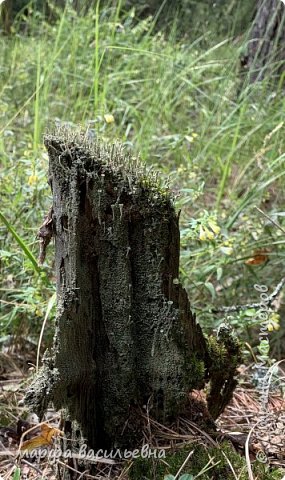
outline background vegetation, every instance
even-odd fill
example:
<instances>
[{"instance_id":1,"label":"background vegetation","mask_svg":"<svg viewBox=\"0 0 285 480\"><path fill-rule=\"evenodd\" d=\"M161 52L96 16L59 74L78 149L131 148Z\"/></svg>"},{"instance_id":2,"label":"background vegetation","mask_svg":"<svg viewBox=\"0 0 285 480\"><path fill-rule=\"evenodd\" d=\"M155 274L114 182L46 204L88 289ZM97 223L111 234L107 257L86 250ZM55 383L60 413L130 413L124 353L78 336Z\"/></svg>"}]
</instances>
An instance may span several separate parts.
<instances>
[{"instance_id":1,"label":"background vegetation","mask_svg":"<svg viewBox=\"0 0 285 480\"><path fill-rule=\"evenodd\" d=\"M8 31L3 21L0 39L0 82L1 236L1 343L18 340L27 345L37 345L43 321L48 319L44 344L50 341L55 302L52 257L52 246L43 268L37 265L38 246L37 231L51 204L51 193L47 183L48 161L41 137L51 122L81 124L89 128L90 134L111 142L117 137L133 155L137 155L167 178L177 197L177 209L181 209L181 280L189 291L189 296L200 323L210 332L226 317L223 313L215 314L210 311L220 306L260 302L260 293L254 289L254 284L265 284L271 294L282 277L285 251L284 240L284 76L249 85L246 78L241 78L239 59L245 47L255 2L198 2L181 0L176 9L170 8L170 2L120 2L93 2L89 10L84 2L47 2L43 13L40 2L31 2L21 9L10 12ZM244 340L246 354L252 359L252 351L257 352L260 320L253 309L246 309L225 318ZM271 344L270 358L281 358L284 339L284 306L279 302L272 308L268 327ZM261 214L256 208L260 208L268 217Z\"/></svg>"},{"instance_id":2,"label":"background vegetation","mask_svg":"<svg viewBox=\"0 0 285 480\"><path fill-rule=\"evenodd\" d=\"M253 286L262 284L271 294L284 275L285 237L284 184L285 165L284 144L284 74L268 77L254 85L240 68L257 2L240 0L224 1L167 0L69 1L5 1L0 4L1 13L0 50L0 179L1 183L0 244L1 263L0 340L4 353L8 348L20 351L27 366L52 340L55 309L55 281L53 269L53 248L51 244L44 266L39 266L37 259L39 251L37 232L53 201L48 183L48 159L41 139L50 124L80 124L89 129L89 134L111 142L117 139L124 144L125 149L155 168L173 190L180 215L181 239L181 266L180 279L188 290L193 309L205 332L211 332L224 321L233 326L243 345L245 363L251 363L259 353L270 367L276 359L284 358L285 310L281 292L271 307L267 321L268 339L261 342L258 337L262 318L254 308L229 313L212 311L227 306L261 302L261 292ZM193 462L190 472L203 478L220 478L231 474L225 452L245 479L248 475L242 457L223 445L214 475L208 466L212 461L203 450ZM255 461L255 478L281 478L285 474ZM136 462L130 475L139 477L145 474L150 465ZM178 452L170 471L177 472L185 461ZM14 419L13 408L7 406L2 421ZM164 464L155 464L161 475L167 472Z\"/></svg>"}]
</instances>

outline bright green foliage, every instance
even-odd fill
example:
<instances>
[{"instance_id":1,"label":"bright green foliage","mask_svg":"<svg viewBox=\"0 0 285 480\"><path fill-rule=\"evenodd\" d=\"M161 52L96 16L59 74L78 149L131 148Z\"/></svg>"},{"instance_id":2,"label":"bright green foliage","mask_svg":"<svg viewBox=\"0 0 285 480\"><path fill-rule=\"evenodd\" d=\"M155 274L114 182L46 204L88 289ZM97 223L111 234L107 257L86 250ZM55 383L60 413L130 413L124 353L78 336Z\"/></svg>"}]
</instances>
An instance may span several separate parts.
<instances>
[{"instance_id":1,"label":"bright green foliage","mask_svg":"<svg viewBox=\"0 0 285 480\"><path fill-rule=\"evenodd\" d=\"M17 467L13 475L13 480L20 480L21 476L21 469Z\"/></svg>"},{"instance_id":2,"label":"bright green foliage","mask_svg":"<svg viewBox=\"0 0 285 480\"><path fill-rule=\"evenodd\" d=\"M0 323L1 331L8 333L20 325L27 334L39 328L53 288L39 279L23 249L24 244L36 259L38 247L36 233L51 204L51 194L47 182L47 156L42 144L42 134L51 122L79 124L89 128L90 136L99 136L112 143L118 137L132 156L140 153L143 162L154 165L160 177L170 176L170 185L177 196L177 208L183 207L180 220L181 230L181 279L189 291L192 308L198 310L200 323L211 329L221 321L208 311L215 306L258 301L259 297L252 285L265 282L270 291L281 279L284 253L283 232L256 211L257 205L284 227L284 107L283 82L270 79L239 92L240 84L238 70L239 55L245 44L245 37L232 39L233 28L226 34L220 29L219 36L203 18L204 7L197 4L202 36L188 29L188 36L180 34L175 20L165 30L158 17L145 17L138 21L135 9L126 10L123 0L115 7L94 8L86 15L75 12L68 1L63 11L49 2L54 20L49 23L31 6L28 18L17 17L10 36L0 36L0 109L1 211L22 242L22 247L5 225L0 224L1 246L1 288L4 293ZM257 250L265 247L270 249L269 261L256 266L244 264ZM242 321L230 319L242 335L251 341L253 332L247 316ZM52 282L52 246L50 246L45 269ZM227 7L232 20L240 11L234 11L233 2ZM283 331L281 323L280 333L273 333L277 347Z\"/></svg>"}]
</instances>

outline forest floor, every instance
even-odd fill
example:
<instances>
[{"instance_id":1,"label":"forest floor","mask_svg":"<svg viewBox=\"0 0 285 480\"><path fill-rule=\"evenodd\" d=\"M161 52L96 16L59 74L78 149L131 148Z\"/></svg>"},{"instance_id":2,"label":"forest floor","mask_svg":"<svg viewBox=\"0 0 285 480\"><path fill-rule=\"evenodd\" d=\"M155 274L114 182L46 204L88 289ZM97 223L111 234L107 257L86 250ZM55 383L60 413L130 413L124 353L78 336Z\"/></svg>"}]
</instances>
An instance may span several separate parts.
<instances>
[{"instance_id":1,"label":"forest floor","mask_svg":"<svg viewBox=\"0 0 285 480\"><path fill-rule=\"evenodd\" d=\"M197 445L204 450L203 455L204 466L194 475L190 474L184 478L219 479L224 478L217 468L221 461L221 453L230 467L226 478L241 479L246 478L258 480L265 479L283 479L285 474L284 432L285 428L285 393L282 387L285 371L281 361L277 370L271 373L266 394L253 385L254 368L242 366L239 370L240 382L229 405L216 422L217 431L210 433L201 427L201 417L207 415L204 391L191 392L191 404L196 406L190 415L179 418L174 425L163 426L149 418L143 443L154 449L164 449L168 454L164 475L152 473L150 477L146 476L141 477L132 472L133 464L135 473L137 461L101 459L97 465L97 473L89 474L87 469L84 473L78 470L78 478L83 478L123 480L148 478L152 480L166 478L174 478L169 473L173 467L172 456L179 452L184 453L184 467L182 472L193 471L191 457ZM77 464L74 459L72 465L65 459L48 457L48 453L42 458L32 459L27 456L32 449L45 448L51 454L59 445L60 438L63 434L60 430L61 417L59 413L49 410L41 423L35 414L27 409L23 400L26 389L32 378L34 368L26 369L28 350L25 355L11 348L0 354L0 403L1 407L0 434L0 478L4 480L12 478L54 480L59 467L77 470ZM34 364L35 359L30 355L30 365ZM182 468L175 461L176 469ZM191 453L186 463L187 456Z\"/></svg>"}]
</instances>

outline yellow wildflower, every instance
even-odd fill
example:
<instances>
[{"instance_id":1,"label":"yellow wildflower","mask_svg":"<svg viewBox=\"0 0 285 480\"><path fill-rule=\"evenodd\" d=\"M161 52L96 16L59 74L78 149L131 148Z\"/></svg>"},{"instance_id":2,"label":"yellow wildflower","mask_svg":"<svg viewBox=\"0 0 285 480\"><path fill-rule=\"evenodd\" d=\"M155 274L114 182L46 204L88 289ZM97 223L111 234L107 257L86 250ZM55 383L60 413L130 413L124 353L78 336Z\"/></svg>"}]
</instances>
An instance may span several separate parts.
<instances>
[{"instance_id":1,"label":"yellow wildflower","mask_svg":"<svg viewBox=\"0 0 285 480\"><path fill-rule=\"evenodd\" d=\"M211 231L206 227L204 227L206 235L209 240L213 240L215 237L214 233Z\"/></svg>"},{"instance_id":2,"label":"yellow wildflower","mask_svg":"<svg viewBox=\"0 0 285 480\"><path fill-rule=\"evenodd\" d=\"M219 234L221 229L220 228L217 224L217 223L211 220L208 222L209 226L213 232L217 235Z\"/></svg>"},{"instance_id":3,"label":"yellow wildflower","mask_svg":"<svg viewBox=\"0 0 285 480\"><path fill-rule=\"evenodd\" d=\"M104 118L106 122L107 123L109 124L114 123L115 120L113 115L111 114L106 114L105 113Z\"/></svg>"},{"instance_id":4,"label":"yellow wildflower","mask_svg":"<svg viewBox=\"0 0 285 480\"><path fill-rule=\"evenodd\" d=\"M270 315L267 326L267 328L269 332L276 330L276 331L280 329L280 325L279 323L280 319L280 315L274 312Z\"/></svg>"},{"instance_id":5,"label":"yellow wildflower","mask_svg":"<svg viewBox=\"0 0 285 480\"><path fill-rule=\"evenodd\" d=\"M225 240L223 243L224 246L227 246L232 247L233 243L233 240L231 239L227 239L229 240Z\"/></svg>"},{"instance_id":6,"label":"yellow wildflower","mask_svg":"<svg viewBox=\"0 0 285 480\"><path fill-rule=\"evenodd\" d=\"M37 184L38 179L37 175L34 175L34 174L30 176L28 180L28 184L31 186L35 184L36 182Z\"/></svg>"},{"instance_id":7,"label":"yellow wildflower","mask_svg":"<svg viewBox=\"0 0 285 480\"><path fill-rule=\"evenodd\" d=\"M201 225L200 224L199 231L199 237L201 241L205 241L207 238L207 237L206 233Z\"/></svg>"}]
</instances>

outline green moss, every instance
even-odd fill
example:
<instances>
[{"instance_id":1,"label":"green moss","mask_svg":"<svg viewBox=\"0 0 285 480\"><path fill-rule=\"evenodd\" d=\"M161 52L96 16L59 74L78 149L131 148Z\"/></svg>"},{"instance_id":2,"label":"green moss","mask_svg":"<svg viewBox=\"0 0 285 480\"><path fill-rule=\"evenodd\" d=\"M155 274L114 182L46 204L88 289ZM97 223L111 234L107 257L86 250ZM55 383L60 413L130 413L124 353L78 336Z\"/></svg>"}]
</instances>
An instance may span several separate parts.
<instances>
[{"instance_id":1,"label":"green moss","mask_svg":"<svg viewBox=\"0 0 285 480\"><path fill-rule=\"evenodd\" d=\"M177 472L189 454L189 449L184 448L176 451L177 452L171 452L166 454L165 458L161 459L153 458L137 458L134 462L129 473L130 480L158 480L163 479L165 475L170 473Z\"/></svg>"},{"instance_id":2,"label":"green moss","mask_svg":"<svg viewBox=\"0 0 285 480\"><path fill-rule=\"evenodd\" d=\"M118 142L111 145L105 143L95 138L90 137L87 130L80 127L63 126L51 126L48 133L45 136L45 143L48 144L52 141L57 144L58 148L61 152L62 159L66 153L70 156L79 157L78 153L79 151L82 158L88 157L89 162L85 161L85 168L88 163L91 170L95 163L103 167L104 173L108 171L112 175L117 178L118 183L122 189L135 196L138 192L145 191L150 202L158 206L173 201L172 193L167 185L159 174L153 171L141 162L139 158L128 155L124 150L123 146ZM73 155L76 151L78 155Z\"/></svg>"},{"instance_id":3,"label":"green moss","mask_svg":"<svg viewBox=\"0 0 285 480\"><path fill-rule=\"evenodd\" d=\"M210 391L207 398L209 411L213 418L215 419L220 415L231 399L233 391L237 384L236 376L237 374L237 368L241 361L241 352L240 345L231 328L226 324L222 324L219 328L216 337L212 336L208 338L208 351L210 359L208 370L209 371L210 385Z\"/></svg>"},{"instance_id":4,"label":"green moss","mask_svg":"<svg viewBox=\"0 0 285 480\"><path fill-rule=\"evenodd\" d=\"M212 336L208 338L208 347L209 355L211 359L211 370L216 371L220 371L228 366L232 369L238 366L241 360L240 347L239 342L231 328L227 324L222 324L219 329L218 333L216 337ZM229 357L231 361L229 363Z\"/></svg>"},{"instance_id":5,"label":"green moss","mask_svg":"<svg viewBox=\"0 0 285 480\"><path fill-rule=\"evenodd\" d=\"M187 363L185 366L184 370L185 372L187 385L189 386L189 390L200 388L203 388L205 381L205 362L197 358L198 357L194 354L187 359Z\"/></svg>"},{"instance_id":6,"label":"green moss","mask_svg":"<svg viewBox=\"0 0 285 480\"><path fill-rule=\"evenodd\" d=\"M226 362L228 362L227 351L227 350L224 344L218 341L216 337L212 336L208 338L208 347L209 355L211 359L211 368L216 369L214 370L219 370L224 367Z\"/></svg>"},{"instance_id":7,"label":"green moss","mask_svg":"<svg viewBox=\"0 0 285 480\"><path fill-rule=\"evenodd\" d=\"M181 466L189 454L191 450L195 451L181 472L199 476L200 480L230 480L235 478L231 466L239 480L248 480L248 474L245 457L237 453L229 443L225 442L218 447L205 448L203 445L190 445L179 450L167 453L164 459L152 458L145 459L141 458L136 459L133 464L129 473L130 480L163 480L164 476L168 474L176 475ZM271 470L268 465L256 461L253 463L252 468L255 480L281 480L285 473L279 469L275 469Z\"/></svg>"}]
</instances>

